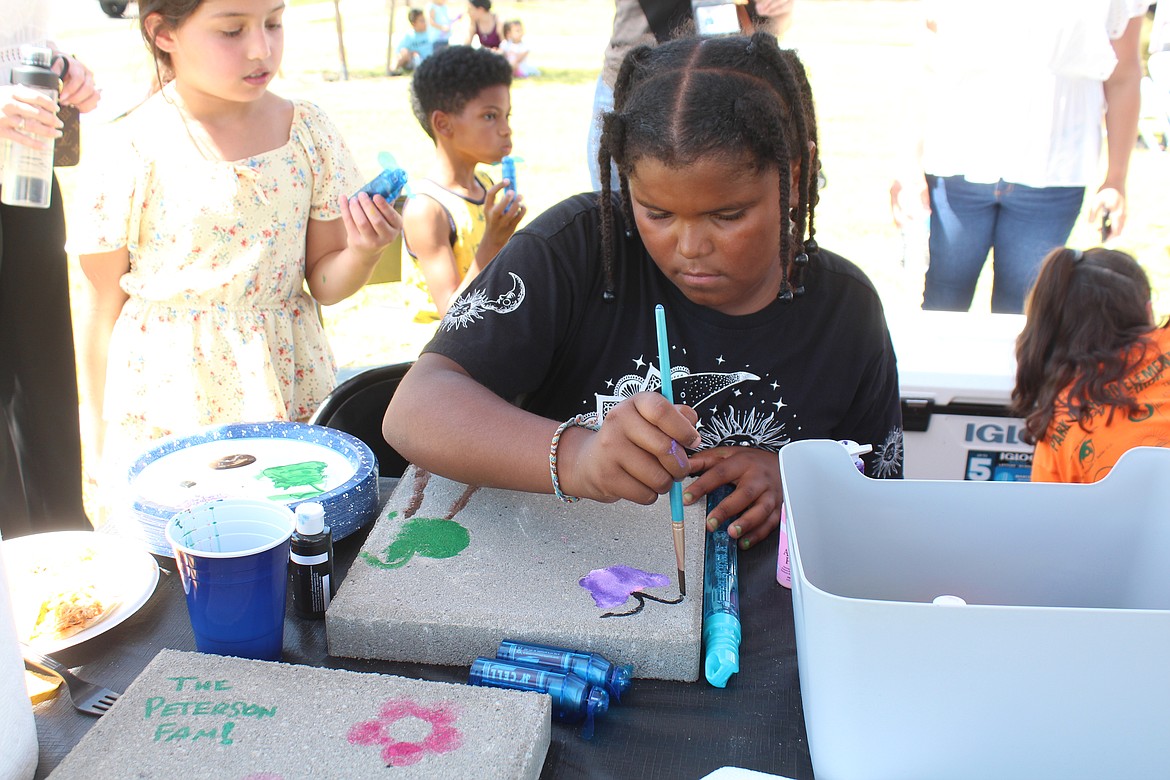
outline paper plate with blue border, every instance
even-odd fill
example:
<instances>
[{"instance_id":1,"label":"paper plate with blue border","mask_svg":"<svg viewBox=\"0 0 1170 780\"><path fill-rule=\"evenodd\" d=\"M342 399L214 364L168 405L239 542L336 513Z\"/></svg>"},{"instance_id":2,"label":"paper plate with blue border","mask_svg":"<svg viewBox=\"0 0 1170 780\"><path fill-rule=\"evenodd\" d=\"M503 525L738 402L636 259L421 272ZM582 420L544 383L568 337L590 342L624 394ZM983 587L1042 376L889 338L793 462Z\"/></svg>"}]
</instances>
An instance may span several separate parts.
<instances>
[{"instance_id":1,"label":"paper plate with blue border","mask_svg":"<svg viewBox=\"0 0 1170 780\"><path fill-rule=\"evenodd\" d=\"M293 507L305 501L321 503L334 538L340 540L375 519L379 510L378 467L374 454L364 442L345 432L321 426L293 422L277 421L261 423L238 423L209 428L192 435L167 439L137 458L128 475L133 512L150 550L169 557L173 553L163 533L170 517L187 508L218 498L261 498Z\"/></svg>"}]
</instances>

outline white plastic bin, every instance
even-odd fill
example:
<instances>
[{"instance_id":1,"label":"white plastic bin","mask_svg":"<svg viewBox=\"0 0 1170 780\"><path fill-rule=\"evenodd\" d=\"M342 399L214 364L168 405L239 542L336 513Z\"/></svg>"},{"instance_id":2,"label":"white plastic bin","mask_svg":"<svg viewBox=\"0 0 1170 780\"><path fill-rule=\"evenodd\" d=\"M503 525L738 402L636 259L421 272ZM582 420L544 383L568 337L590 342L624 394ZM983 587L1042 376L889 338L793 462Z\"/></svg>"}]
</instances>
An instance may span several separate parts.
<instances>
[{"instance_id":1,"label":"white plastic bin","mask_svg":"<svg viewBox=\"0 0 1170 780\"><path fill-rule=\"evenodd\" d=\"M786 445L780 457L787 510L799 672L810 751L818 780L977 780L1170 777L1170 457L1170 450L1142 448L1127 453L1104 481L1089 485L866 479L837 442L813 440ZM935 605L933 598L945 594L961 596L967 606Z\"/></svg>"},{"instance_id":2,"label":"white plastic bin","mask_svg":"<svg viewBox=\"0 0 1170 780\"><path fill-rule=\"evenodd\" d=\"M905 436L904 473L908 478L990 481L1028 481L1030 474L1033 447L1022 442L1023 421L1006 413L1015 381L1015 340L1025 323L1024 315L929 311L891 313L889 325L898 361L900 392Z\"/></svg>"}]
</instances>

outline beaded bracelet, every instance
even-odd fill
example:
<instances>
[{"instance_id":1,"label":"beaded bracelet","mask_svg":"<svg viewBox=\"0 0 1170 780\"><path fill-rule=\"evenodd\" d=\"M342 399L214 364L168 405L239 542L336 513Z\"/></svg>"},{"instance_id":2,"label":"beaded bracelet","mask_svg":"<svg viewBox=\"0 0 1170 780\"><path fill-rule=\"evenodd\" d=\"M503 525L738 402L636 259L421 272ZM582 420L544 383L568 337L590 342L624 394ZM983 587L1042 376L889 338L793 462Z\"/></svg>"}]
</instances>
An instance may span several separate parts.
<instances>
[{"instance_id":1,"label":"beaded bracelet","mask_svg":"<svg viewBox=\"0 0 1170 780\"><path fill-rule=\"evenodd\" d=\"M549 463L551 479L554 492L557 498L566 503L574 503L580 501L579 497L570 496L563 493L560 487L557 464L559 443L564 432L571 427L580 427L594 431L598 430L599 426L588 423L586 415L576 415L560 425L555 432L551 440L549 455Z\"/></svg>"}]
</instances>

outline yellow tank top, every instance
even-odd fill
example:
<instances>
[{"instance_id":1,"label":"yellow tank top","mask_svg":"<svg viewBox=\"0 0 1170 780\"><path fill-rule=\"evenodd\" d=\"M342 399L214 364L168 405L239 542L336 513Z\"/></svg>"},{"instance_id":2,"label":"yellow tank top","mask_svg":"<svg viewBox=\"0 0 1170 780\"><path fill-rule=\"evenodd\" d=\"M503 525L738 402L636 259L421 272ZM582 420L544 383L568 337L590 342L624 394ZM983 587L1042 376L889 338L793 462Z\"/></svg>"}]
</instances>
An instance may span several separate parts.
<instances>
[{"instance_id":1,"label":"yellow tank top","mask_svg":"<svg viewBox=\"0 0 1170 780\"><path fill-rule=\"evenodd\" d=\"M466 274L476 255L485 231L485 219L483 210L484 200L473 200L453 192L428 179L412 181L411 198L426 196L436 200L446 213L450 229L450 241L461 281ZM413 285L427 294L427 306L415 314L415 322L433 322L441 318L426 285L425 279L416 262L411 262L404 270L404 280ZM476 178L486 192L493 184L492 179L477 170ZM404 247L412 260L416 258L404 236Z\"/></svg>"}]
</instances>

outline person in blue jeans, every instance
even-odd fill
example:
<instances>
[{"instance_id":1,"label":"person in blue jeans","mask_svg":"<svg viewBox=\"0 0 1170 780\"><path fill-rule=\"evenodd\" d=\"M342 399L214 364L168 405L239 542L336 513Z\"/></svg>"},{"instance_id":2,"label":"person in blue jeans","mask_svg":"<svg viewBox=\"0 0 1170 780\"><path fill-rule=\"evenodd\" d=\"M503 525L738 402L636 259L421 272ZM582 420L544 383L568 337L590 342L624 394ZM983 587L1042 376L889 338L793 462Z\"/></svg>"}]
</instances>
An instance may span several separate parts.
<instances>
[{"instance_id":1,"label":"person in blue jeans","mask_svg":"<svg viewBox=\"0 0 1170 780\"><path fill-rule=\"evenodd\" d=\"M1027 292L1035 278L1040 261L1053 247L1063 245L1072 231L1084 200L1085 188L1072 186L1034 187L999 180L993 183L972 182L960 175L944 177L926 175L931 209L929 249L931 262L927 270L922 308L930 310L965 311L970 308L977 282L990 250L994 248L993 263L994 276L991 305L992 312L1021 313Z\"/></svg>"},{"instance_id":2,"label":"person in blue jeans","mask_svg":"<svg viewBox=\"0 0 1170 780\"><path fill-rule=\"evenodd\" d=\"M1045 14L1040 4L1022 4L1007 0L957 0L936 4L926 24L932 35L930 78L923 95L923 133L890 190L894 221L903 229L930 214L929 265L926 274L922 309L968 311L989 252L993 257L992 312L1020 313L1042 259L1053 247L1065 245L1085 201L1086 189L1099 178L1102 120L1108 134L1105 177L1088 200L1088 219L1102 229L1102 240L1120 235L1127 217L1126 176L1137 133L1140 99L1140 31L1148 0L1102 0L1108 15L1095 17L1079 5L1059 15Z\"/></svg>"}]
</instances>

